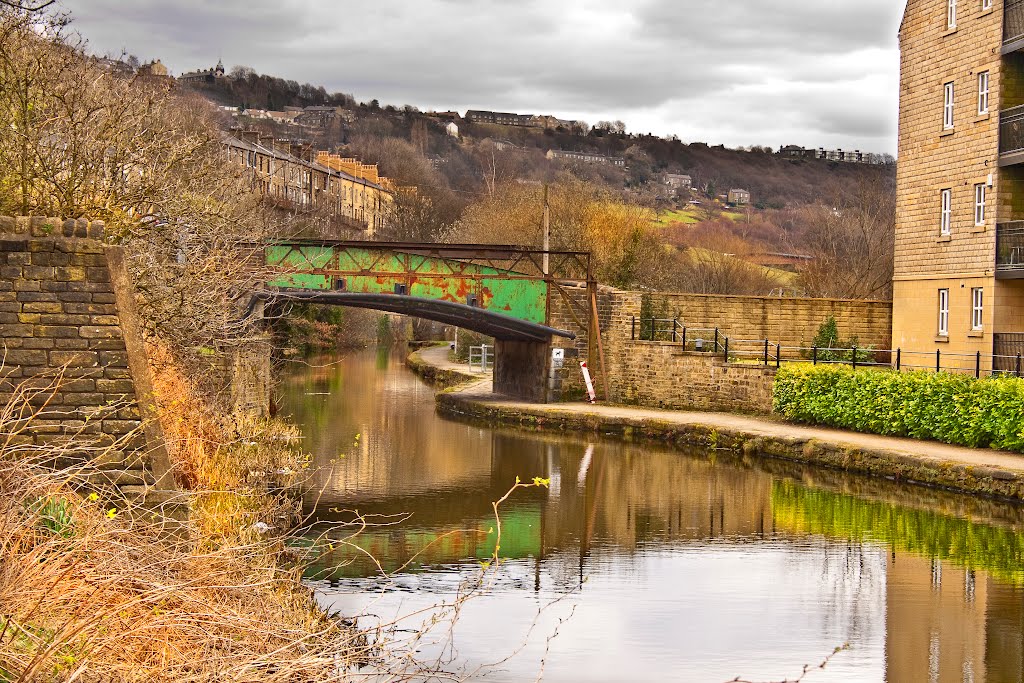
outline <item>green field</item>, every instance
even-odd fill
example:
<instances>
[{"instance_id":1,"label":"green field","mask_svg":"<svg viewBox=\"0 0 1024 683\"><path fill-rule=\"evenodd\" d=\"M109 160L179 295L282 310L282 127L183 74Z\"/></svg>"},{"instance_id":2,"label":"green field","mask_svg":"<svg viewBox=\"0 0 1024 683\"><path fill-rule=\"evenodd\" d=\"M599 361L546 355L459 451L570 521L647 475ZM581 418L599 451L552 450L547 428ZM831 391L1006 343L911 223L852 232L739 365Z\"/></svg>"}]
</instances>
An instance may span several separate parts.
<instances>
[{"instance_id":1,"label":"green field","mask_svg":"<svg viewBox=\"0 0 1024 683\"><path fill-rule=\"evenodd\" d=\"M700 224L702 221L695 206L690 205L682 209L666 211L660 212L654 220L655 225L663 227L674 224ZM722 211L721 217L733 221L738 221L745 218L745 214L729 211Z\"/></svg>"}]
</instances>

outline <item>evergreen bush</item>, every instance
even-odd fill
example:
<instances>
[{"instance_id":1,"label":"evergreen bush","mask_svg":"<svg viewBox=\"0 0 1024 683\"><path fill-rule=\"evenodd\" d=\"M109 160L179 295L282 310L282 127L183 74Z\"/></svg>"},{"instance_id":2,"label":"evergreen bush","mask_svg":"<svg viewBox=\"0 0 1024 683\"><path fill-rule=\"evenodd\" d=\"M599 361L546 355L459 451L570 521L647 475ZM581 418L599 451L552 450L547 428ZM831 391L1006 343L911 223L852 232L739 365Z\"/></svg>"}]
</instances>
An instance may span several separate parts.
<instances>
[{"instance_id":1,"label":"evergreen bush","mask_svg":"<svg viewBox=\"0 0 1024 683\"><path fill-rule=\"evenodd\" d=\"M774 386L774 410L788 419L804 423L830 426L883 435L929 439L971 447L988 447L1024 452L1024 380L1013 377L994 377L979 380L967 375L920 371L900 373L833 365L818 366L795 364L780 368Z\"/></svg>"}]
</instances>

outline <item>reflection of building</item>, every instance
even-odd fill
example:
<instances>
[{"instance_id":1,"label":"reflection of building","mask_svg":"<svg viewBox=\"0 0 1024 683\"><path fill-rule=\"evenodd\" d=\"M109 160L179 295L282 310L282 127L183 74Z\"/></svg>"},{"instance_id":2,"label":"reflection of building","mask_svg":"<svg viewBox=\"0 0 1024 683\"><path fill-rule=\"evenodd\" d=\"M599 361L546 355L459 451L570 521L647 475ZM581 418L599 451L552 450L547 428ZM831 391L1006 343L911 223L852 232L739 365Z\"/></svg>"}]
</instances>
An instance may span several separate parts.
<instances>
[{"instance_id":1,"label":"reflection of building","mask_svg":"<svg viewBox=\"0 0 1024 683\"><path fill-rule=\"evenodd\" d=\"M230 160L252 170L254 186L276 204L285 208L303 210L323 210L333 217L346 219L372 235L383 226L393 203L393 196L388 179L380 177L375 166L321 152L314 157L311 147L262 135L255 131L242 131L235 137L226 137L224 143Z\"/></svg>"},{"instance_id":2,"label":"reflection of building","mask_svg":"<svg viewBox=\"0 0 1024 683\"><path fill-rule=\"evenodd\" d=\"M931 560L906 553L889 557L887 571L886 683L961 683L965 681L986 682L986 598L987 580L979 579L973 572L939 560Z\"/></svg>"},{"instance_id":3,"label":"reflection of building","mask_svg":"<svg viewBox=\"0 0 1024 683\"><path fill-rule=\"evenodd\" d=\"M985 572L965 569L940 560L931 560L906 553L890 555L887 573L887 594L886 681L890 683L1020 683L1024 682L1024 591L994 580Z\"/></svg>"}]
</instances>

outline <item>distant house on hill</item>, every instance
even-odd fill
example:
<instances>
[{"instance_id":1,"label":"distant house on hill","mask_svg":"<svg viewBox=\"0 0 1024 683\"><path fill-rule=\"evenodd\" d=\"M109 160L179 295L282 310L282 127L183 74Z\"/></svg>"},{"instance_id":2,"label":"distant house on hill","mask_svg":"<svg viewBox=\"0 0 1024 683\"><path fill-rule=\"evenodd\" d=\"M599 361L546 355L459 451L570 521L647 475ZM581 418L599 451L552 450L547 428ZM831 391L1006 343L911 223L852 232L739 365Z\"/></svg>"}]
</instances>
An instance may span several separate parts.
<instances>
[{"instance_id":1,"label":"distant house on hill","mask_svg":"<svg viewBox=\"0 0 1024 683\"><path fill-rule=\"evenodd\" d=\"M142 78L159 79L171 79L169 69L158 59L147 64L141 65L138 69L138 76Z\"/></svg>"},{"instance_id":2,"label":"distant house on hill","mask_svg":"<svg viewBox=\"0 0 1024 683\"><path fill-rule=\"evenodd\" d=\"M327 126L337 117L338 113L337 108L332 106L307 106L295 118L295 122L301 125L322 128Z\"/></svg>"},{"instance_id":3,"label":"distant house on hill","mask_svg":"<svg viewBox=\"0 0 1024 683\"><path fill-rule=\"evenodd\" d=\"M208 69L184 73L179 76L177 80L184 83L213 83L220 79L225 78L226 74L222 61L218 61L217 65Z\"/></svg>"},{"instance_id":4,"label":"distant house on hill","mask_svg":"<svg viewBox=\"0 0 1024 683\"><path fill-rule=\"evenodd\" d=\"M534 117L530 115L522 115L514 113L502 112L497 112L482 110L468 110L465 119L473 123L527 127L531 125Z\"/></svg>"},{"instance_id":5,"label":"distant house on hill","mask_svg":"<svg viewBox=\"0 0 1024 683\"><path fill-rule=\"evenodd\" d=\"M692 188L692 178L690 175L669 173L665 175L665 184L667 185L677 192L684 189L688 190Z\"/></svg>"},{"instance_id":6,"label":"distant house on hill","mask_svg":"<svg viewBox=\"0 0 1024 683\"><path fill-rule=\"evenodd\" d=\"M558 150L549 150L545 156L550 160L554 160L575 161L585 163L612 165L618 167L625 167L625 159L621 157L611 157L595 153Z\"/></svg>"},{"instance_id":7,"label":"distant house on hill","mask_svg":"<svg viewBox=\"0 0 1024 683\"><path fill-rule=\"evenodd\" d=\"M460 131L458 125L453 121L449 121L445 126L445 130L448 135L456 139L460 137Z\"/></svg>"},{"instance_id":8,"label":"distant house on hill","mask_svg":"<svg viewBox=\"0 0 1024 683\"><path fill-rule=\"evenodd\" d=\"M751 196L750 192L744 189L730 189L727 198L728 203L735 205L745 205L749 204L751 200Z\"/></svg>"}]
</instances>

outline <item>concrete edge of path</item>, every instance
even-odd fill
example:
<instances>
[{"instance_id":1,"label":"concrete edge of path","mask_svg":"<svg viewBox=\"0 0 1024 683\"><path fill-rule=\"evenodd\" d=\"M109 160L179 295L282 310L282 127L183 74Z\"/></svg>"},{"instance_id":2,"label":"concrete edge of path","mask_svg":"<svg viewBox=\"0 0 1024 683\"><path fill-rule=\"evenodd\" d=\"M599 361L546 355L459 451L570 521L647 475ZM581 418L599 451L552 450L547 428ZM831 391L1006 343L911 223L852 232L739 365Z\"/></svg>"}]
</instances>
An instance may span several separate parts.
<instances>
[{"instance_id":1,"label":"concrete edge of path","mask_svg":"<svg viewBox=\"0 0 1024 683\"><path fill-rule=\"evenodd\" d=\"M968 493L1024 501L1024 455L1003 451L966 448L939 443L798 425L761 418L729 414L676 411L578 403L532 405L492 394L489 381L463 371L460 380L451 383L436 396L441 414L530 429L600 434L627 439L690 447L725 449L749 456L760 456L806 463L913 484L945 488ZM420 354L413 369L421 376L436 354Z\"/></svg>"}]
</instances>

